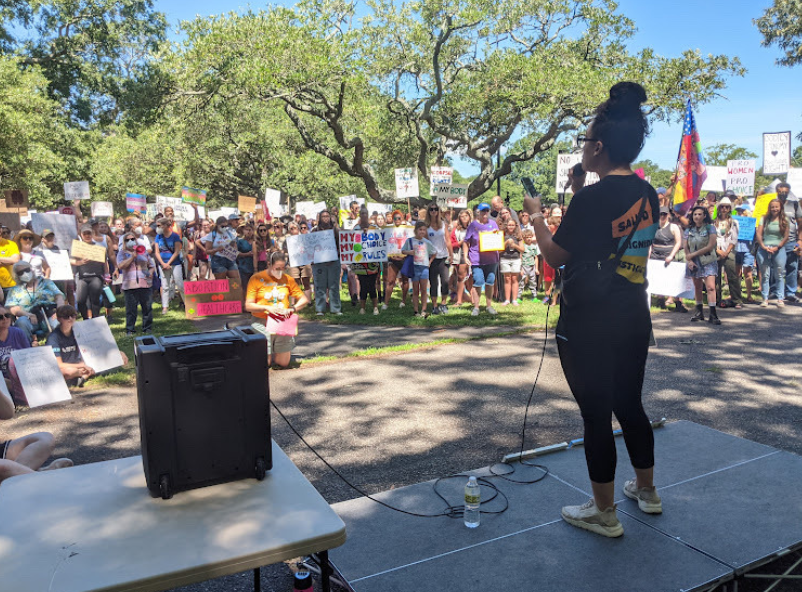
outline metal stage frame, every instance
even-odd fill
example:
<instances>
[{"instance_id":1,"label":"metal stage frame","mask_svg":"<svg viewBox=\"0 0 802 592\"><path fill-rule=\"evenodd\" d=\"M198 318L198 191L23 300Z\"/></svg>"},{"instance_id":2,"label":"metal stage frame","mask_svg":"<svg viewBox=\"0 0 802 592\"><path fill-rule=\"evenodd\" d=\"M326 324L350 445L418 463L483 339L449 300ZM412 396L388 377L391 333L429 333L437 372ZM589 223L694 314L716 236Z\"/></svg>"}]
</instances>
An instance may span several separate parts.
<instances>
[{"instance_id":1,"label":"metal stage frame","mask_svg":"<svg viewBox=\"0 0 802 592\"><path fill-rule=\"evenodd\" d=\"M663 515L644 515L619 489L633 475L623 440L618 437L618 513L626 534L615 540L574 528L559 517L562 505L583 503L591 495L583 449L578 443L530 461L547 466L548 477L530 486L497 479L492 480L509 500L509 508L502 514L483 514L480 527L467 530L461 519L413 517L390 510L363 496L332 506L347 525L348 542L330 553L336 578L354 592L473 590L528 590L586 592L710 592L716 589L737 591L744 578L763 577L776 579L771 587L793 578L802 561L796 561L783 575L758 574L754 570L802 548L802 457L687 421L670 422L655 432L655 481L663 500ZM386 504L416 513L438 513L445 505L433 492L433 482L425 482L373 495ZM452 478L438 485L451 505L461 504L464 480ZM542 470L513 462L516 472L510 478L524 481L542 474ZM503 506L499 496L481 509L498 510ZM489 475L486 468L464 474Z\"/></svg>"}]
</instances>

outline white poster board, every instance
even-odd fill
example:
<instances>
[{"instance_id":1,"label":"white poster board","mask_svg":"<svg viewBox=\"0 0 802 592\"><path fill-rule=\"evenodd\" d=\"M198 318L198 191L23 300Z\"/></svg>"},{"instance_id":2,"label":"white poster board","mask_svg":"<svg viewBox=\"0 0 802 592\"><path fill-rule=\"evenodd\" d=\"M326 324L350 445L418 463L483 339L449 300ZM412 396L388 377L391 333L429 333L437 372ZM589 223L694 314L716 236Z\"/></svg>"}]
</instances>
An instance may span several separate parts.
<instances>
[{"instance_id":1,"label":"white poster board","mask_svg":"<svg viewBox=\"0 0 802 592\"><path fill-rule=\"evenodd\" d=\"M453 181L453 167L440 167L432 166L430 176L430 192L433 197L435 187L439 185L451 185Z\"/></svg>"},{"instance_id":2,"label":"white poster board","mask_svg":"<svg viewBox=\"0 0 802 592\"><path fill-rule=\"evenodd\" d=\"M97 373L123 366L123 359L108 325L105 316L99 317L74 323L73 329L78 347L85 363Z\"/></svg>"},{"instance_id":3,"label":"white poster board","mask_svg":"<svg viewBox=\"0 0 802 592\"><path fill-rule=\"evenodd\" d=\"M727 171L726 190L732 190L737 196L750 196L755 194L754 189L756 165L756 160L727 160Z\"/></svg>"},{"instance_id":4,"label":"white poster board","mask_svg":"<svg viewBox=\"0 0 802 592\"><path fill-rule=\"evenodd\" d=\"M417 169L412 168L401 168L395 170L396 193L397 197L402 199L416 197L420 196Z\"/></svg>"},{"instance_id":5,"label":"white poster board","mask_svg":"<svg viewBox=\"0 0 802 592\"><path fill-rule=\"evenodd\" d=\"M11 355L26 397L31 408L72 399L51 346L40 346L12 351Z\"/></svg>"},{"instance_id":6,"label":"white poster board","mask_svg":"<svg viewBox=\"0 0 802 592\"><path fill-rule=\"evenodd\" d=\"M286 242L290 266L297 267L314 263L322 263L335 261L339 258L333 229L311 233L287 236Z\"/></svg>"},{"instance_id":7,"label":"white poster board","mask_svg":"<svg viewBox=\"0 0 802 592\"><path fill-rule=\"evenodd\" d=\"M368 202L366 205L371 215L374 213L386 215L392 212L394 208L394 206L390 204L386 204L374 202Z\"/></svg>"},{"instance_id":8,"label":"white poster board","mask_svg":"<svg viewBox=\"0 0 802 592\"><path fill-rule=\"evenodd\" d=\"M50 229L54 231L55 235L55 244L61 248L69 251L73 241L79 238L75 220L75 216L64 214L47 214L35 213L31 215L32 229L34 233L41 235L44 229Z\"/></svg>"},{"instance_id":9,"label":"white poster board","mask_svg":"<svg viewBox=\"0 0 802 592\"><path fill-rule=\"evenodd\" d=\"M190 222L195 220L195 212L192 204L179 203L178 205L174 206L174 220L181 222ZM198 206L198 212L199 218L203 218L204 214L204 206Z\"/></svg>"},{"instance_id":10,"label":"white poster board","mask_svg":"<svg viewBox=\"0 0 802 592\"><path fill-rule=\"evenodd\" d=\"M787 173L790 168L791 132L770 133L763 133L763 175L783 174Z\"/></svg>"},{"instance_id":11,"label":"white poster board","mask_svg":"<svg viewBox=\"0 0 802 592\"><path fill-rule=\"evenodd\" d=\"M724 191L727 179L727 166L706 166L707 176L700 190L705 192L710 191L714 191L720 193Z\"/></svg>"},{"instance_id":12,"label":"white poster board","mask_svg":"<svg viewBox=\"0 0 802 592\"><path fill-rule=\"evenodd\" d=\"M92 217L102 217L113 218L113 206L112 202L103 201L91 202L91 213Z\"/></svg>"},{"instance_id":13,"label":"white poster board","mask_svg":"<svg viewBox=\"0 0 802 592\"><path fill-rule=\"evenodd\" d=\"M440 185L432 187L432 197L441 209L446 209L467 208L467 199L468 185L464 184L454 184L452 185Z\"/></svg>"},{"instance_id":14,"label":"white poster board","mask_svg":"<svg viewBox=\"0 0 802 592\"><path fill-rule=\"evenodd\" d=\"M557 157L557 164L555 189L558 194L574 192L570 186L566 186L568 182L568 173L571 168L582 161L582 153L560 153ZM585 187L597 183L599 180L598 174L590 172L586 174L585 181Z\"/></svg>"},{"instance_id":15,"label":"white poster board","mask_svg":"<svg viewBox=\"0 0 802 592\"><path fill-rule=\"evenodd\" d=\"M265 201L271 216L278 218L284 213L280 202L281 196L281 192L278 190L267 188L265 191Z\"/></svg>"},{"instance_id":16,"label":"white poster board","mask_svg":"<svg viewBox=\"0 0 802 592\"><path fill-rule=\"evenodd\" d=\"M75 276L69 260L69 252L63 249L58 252L43 250L42 252L51 270L49 279L53 281L73 281Z\"/></svg>"},{"instance_id":17,"label":"white poster board","mask_svg":"<svg viewBox=\"0 0 802 592\"><path fill-rule=\"evenodd\" d=\"M320 202L316 203L312 201L300 201L296 202L295 213L305 216L309 220L314 220L321 209L325 209L325 202ZM322 208L319 210L319 204L322 203Z\"/></svg>"},{"instance_id":18,"label":"white poster board","mask_svg":"<svg viewBox=\"0 0 802 592\"><path fill-rule=\"evenodd\" d=\"M672 262L666 266L664 261L649 259L647 263L648 292L656 295L676 297L678 296L687 297L693 297L694 292L693 279L685 277L686 267L686 263Z\"/></svg>"},{"instance_id":19,"label":"white poster board","mask_svg":"<svg viewBox=\"0 0 802 592\"><path fill-rule=\"evenodd\" d=\"M350 195L346 196L339 197L339 209L341 210L350 211L350 204L355 201L360 205L360 207L366 203L364 198L359 198L355 195Z\"/></svg>"},{"instance_id":20,"label":"white poster board","mask_svg":"<svg viewBox=\"0 0 802 592\"><path fill-rule=\"evenodd\" d=\"M184 205L188 206L191 211L192 209L191 204L183 204L182 199L178 197L173 197L156 195L156 199L155 204L158 212L164 213L165 207L172 207L175 212L180 206Z\"/></svg>"},{"instance_id":21,"label":"white poster board","mask_svg":"<svg viewBox=\"0 0 802 592\"><path fill-rule=\"evenodd\" d=\"M790 168L787 174L786 181L791 187L791 191L798 195L802 195L802 168Z\"/></svg>"},{"instance_id":22,"label":"white poster board","mask_svg":"<svg viewBox=\"0 0 802 592\"><path fill-rule=\"evenodd\" d=\"M86 200L91 199L90 194L90 190L88 181L79 181L75 182L70 182L64 183L64 190L65 200L69 201L80 200Z\"/></svg>"}]
</instances>

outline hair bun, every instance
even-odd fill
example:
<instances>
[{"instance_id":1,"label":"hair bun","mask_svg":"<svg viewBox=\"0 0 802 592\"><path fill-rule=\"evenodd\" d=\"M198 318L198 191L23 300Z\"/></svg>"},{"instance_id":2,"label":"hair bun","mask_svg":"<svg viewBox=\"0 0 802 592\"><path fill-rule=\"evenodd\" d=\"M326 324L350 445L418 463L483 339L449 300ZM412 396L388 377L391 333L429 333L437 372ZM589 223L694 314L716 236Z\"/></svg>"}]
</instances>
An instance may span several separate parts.
<instances>
[{"instance_id":1,"label":"hair bun","mask_svg":"<svg viewBox=\"0 0 802 592\"><path fill-rule=\"evenodd\" d=\"M640 84L633 82L620 82L611 87L609 94L609 106L613 112L620 114L639 110L642 103L646 102L647 96L645 89Z\"/></svg>"}]
</instances>

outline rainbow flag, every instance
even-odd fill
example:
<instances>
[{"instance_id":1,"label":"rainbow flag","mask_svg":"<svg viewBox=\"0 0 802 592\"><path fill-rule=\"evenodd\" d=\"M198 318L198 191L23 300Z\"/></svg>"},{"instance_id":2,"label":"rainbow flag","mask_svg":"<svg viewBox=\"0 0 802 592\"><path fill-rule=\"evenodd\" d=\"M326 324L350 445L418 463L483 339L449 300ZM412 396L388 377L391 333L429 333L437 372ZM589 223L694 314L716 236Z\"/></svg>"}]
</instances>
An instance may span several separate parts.
<instances>
[{"instance_id":1,"label":"rainbow flag","mask_svg":"<svg viewBox=\"0 0 802 592\"><path fill-rule=\"evenodd\" d=\"M690 99L688 99L681 143L679 151L673 201L675 210L683 215L687 213L697 201L707 174L701 147L700 139L692 109Z\"/></svg>"}]
</instances>

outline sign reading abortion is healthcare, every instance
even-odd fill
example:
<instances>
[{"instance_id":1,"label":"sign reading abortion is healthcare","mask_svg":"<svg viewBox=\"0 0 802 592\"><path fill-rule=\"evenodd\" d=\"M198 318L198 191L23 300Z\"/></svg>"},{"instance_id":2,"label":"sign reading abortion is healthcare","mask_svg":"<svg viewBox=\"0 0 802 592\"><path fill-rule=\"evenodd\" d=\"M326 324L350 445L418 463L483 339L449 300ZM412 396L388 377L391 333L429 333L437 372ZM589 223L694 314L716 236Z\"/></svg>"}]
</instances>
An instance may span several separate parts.
<instances>
[{"instance_id":1,"label":"sign reading abortion is healthcare","mask_svg":"<svg viewBox=\"0 0 802 592\"><path fill-rule=\"evenodd\" d=\"M356 230L340 231L339 236L340 262L344 264L357 263L386 262L388 258L388 240L391 235L390 230L375 228L363 230Z\"/></svg>"}]
</instances>

